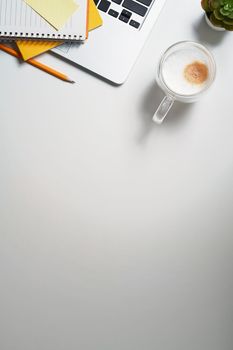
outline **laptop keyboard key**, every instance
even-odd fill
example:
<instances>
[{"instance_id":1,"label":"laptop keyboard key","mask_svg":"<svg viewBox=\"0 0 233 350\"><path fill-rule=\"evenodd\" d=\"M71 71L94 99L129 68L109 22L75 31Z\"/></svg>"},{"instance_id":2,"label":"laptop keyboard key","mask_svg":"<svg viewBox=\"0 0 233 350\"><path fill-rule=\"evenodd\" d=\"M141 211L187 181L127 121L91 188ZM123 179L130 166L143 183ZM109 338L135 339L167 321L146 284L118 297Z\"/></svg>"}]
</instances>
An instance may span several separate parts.
<instances>
[{"instance_id":1,"label":"laptop keyboard key","mask_svg":"<svg viewBox=\"0 0 233 350\"><path fill-rule=\"evenodd\" d=\"M133 20L132 19L129 23L129 25L130 25L136 28L139 28L140 25L141 24Z\"/></svg>"},{"instance_id":2,"label":"laptop keyboard key","mask_svg":"<svg viewBox=\"0 0 233 350\"><path fill-rule=\"evenodd\" d=\"M147 9L146 7L141 5L141 4L134 2L136 1L130 0L124 0L123 4L122 5L122 6L131 11L134 12L139 15L143 17L144 17L147 11Z\"/></svg>"},{"instance_id":3,"label":"laptop keyboard key","mask_svg":"<svg viewBox=\"0 0 233 350\"><path fill-rule=\"evenodd\" d=\"M139 2L147 6L151 6L150 5L152 2L152 0L136 0Z\"/></svg>"},{"instance_id":4,"label":"laptop keyboard key","mask_svg":"<svg viewBox=\"0 0 233 350\"><path fill-rule=\"evenodd\" d=\"M115 1L115 3L120 5L122 2L122 0L112 0L114 3Z\"/></svg>"},{"instance_id":5,"label":"laptop keyboard key","mask_svg":"<svg viewBox=\"0 0 233 350\"><path fill-rule=\"evenodd\" d=\"M119 13L116 11L112 9L110 9L108 13L110 15L116 18L118 17Z\"/></svg>"},{"instance_id":6,"label":"laptop keyboard key","mask_svg":"<svg viewBox=\"0 0 233 350\"><path fill-rule=\"evenodd\" d=\"M98 5L99 1L100 0L94 0L96 7Z\"/></svg>"},{"instance_id":7,"label":"laptop keyboard key","mask_svg":"<svg viewBox=\"0 0 233 350\"><path fill-rule=\"evenodd\" d=\"M131 17L132 13L124 9L123 10L121 13L121 15L128 18L129 19Z\"/></svg>"},{"instance_id":8,"label":"laptop keyboard key","mask_svg":"<svg viewBox=\"0 0 233 350\"><path fill-rule=\"evenodd\" d=\"M106 11L108 10L111 3L109 1L105 0L101 0L100 5L99 3L98 9L104 12L108 12Z\"/></svg>"},{"instance_id":9,"label":"laptop keyboard key","mask_svg":"<svg viewBox=\"0 0 233 350\"><path fill-rule=\"evenodd\" d=\"M124 23L128 23L129 20L130 19L122 15L120 15L119 20L123 21Z\"/></svg>"}]
</instances>

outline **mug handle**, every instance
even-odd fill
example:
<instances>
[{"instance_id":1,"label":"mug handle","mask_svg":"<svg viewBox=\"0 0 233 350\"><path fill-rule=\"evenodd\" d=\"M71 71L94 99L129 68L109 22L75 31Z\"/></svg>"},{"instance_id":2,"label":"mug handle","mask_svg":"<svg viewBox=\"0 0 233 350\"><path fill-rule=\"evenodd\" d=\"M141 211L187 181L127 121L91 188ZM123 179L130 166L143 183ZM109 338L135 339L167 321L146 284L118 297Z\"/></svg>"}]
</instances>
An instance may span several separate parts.
<instances>
[{"instance_id":1,"label":"mug handle","mask_svg":"<svg viewBox=\"0 0 233 350\"><path fill-rule=\"evenodd\" d=\"M173 104L175 100L170 96L166 95L162 101L161 102L153 117L153 121L158 124L161 124L168 113Z\"/></svg>"}]
</instances>

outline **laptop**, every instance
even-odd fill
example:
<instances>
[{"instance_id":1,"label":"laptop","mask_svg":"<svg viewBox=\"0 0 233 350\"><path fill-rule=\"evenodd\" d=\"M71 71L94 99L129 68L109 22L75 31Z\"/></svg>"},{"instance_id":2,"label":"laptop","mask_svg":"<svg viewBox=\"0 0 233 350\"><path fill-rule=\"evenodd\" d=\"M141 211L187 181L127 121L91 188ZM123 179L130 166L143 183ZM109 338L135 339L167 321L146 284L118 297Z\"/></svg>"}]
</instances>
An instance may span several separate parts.
<instances>
[{"instance_id":1,"label":"laptop","mask_svg":"<svg viewBox=\"0 0 233 350\"><path fill-rule=\"evenodd\" d=\"M58 55L61 56L83 68L117 85L123 84L126 80L157 18L166 0L95 0L96 5L100 12L103 21L103 25L95 30L90 32L88 39L84 44L79 44L75 43L65 44L52 50Z\"/></svg>"}]
</instances>

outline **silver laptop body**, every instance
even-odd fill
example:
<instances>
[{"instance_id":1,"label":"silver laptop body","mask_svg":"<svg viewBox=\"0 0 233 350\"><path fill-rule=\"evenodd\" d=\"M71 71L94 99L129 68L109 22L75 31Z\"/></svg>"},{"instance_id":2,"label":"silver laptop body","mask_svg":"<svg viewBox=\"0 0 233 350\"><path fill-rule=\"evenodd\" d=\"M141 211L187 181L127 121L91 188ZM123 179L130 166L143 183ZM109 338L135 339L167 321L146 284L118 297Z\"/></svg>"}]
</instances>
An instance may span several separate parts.
<instances>
[{"instance_id":1,"label":"silver laptop body","mask_svg":"<svg viewBox=\"0 0 233 350\"><path fill-rule=\"evenodd\" d=\"M53 52L102 77L116 84L121 84L125 82L156 20L166 0L116 0L112 1L104 0L95 0L103 21L104 25L90 32L88 39L84 44L65 44L54 49Z\"/></svg>"}]
</instances>

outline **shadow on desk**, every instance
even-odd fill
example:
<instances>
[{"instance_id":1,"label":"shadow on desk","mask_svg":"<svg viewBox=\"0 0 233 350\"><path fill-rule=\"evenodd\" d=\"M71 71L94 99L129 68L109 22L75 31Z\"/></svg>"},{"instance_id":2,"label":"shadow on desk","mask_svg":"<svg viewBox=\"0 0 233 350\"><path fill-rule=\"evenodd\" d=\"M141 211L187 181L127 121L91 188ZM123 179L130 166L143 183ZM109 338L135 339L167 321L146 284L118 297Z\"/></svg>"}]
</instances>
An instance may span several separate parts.
<instances>
[{"instance_id":1,"label":"shadow on desk","mask_svg":"<svg viewBox=\"0 0 233 350\"><path fill-rule=\"evenodd\" d=\"M187 104L181 103L176 101L172 107L164 121L161 125L158 125L152 121L153 116L164 96L163 92L157 84L157 83L153 82L148 88L145 92L144 96L142 97L141 114L142 124L142 128L141 133L138 139L139 142L143 142L148 136L152 132L159 132L163 127L168 129L180 127L188 118L188 112L192 107L193 104Z\"/></svg>"},{"instance_id":2,"label":"shadow on desk","mask_svg":"<svg viewBox=\"0 0 233 350\"><path fill-rule=\"evenodd\" d=\"M221 42L223 41L226 36L226 31L216 31L210 28L207 24L204 16L202 16L194 25L193 30L194 28L194 33L196 37L196 39L204 44L206 44L210 46L216 46Z\"/></svg>"},{"instance_id":3,"label":"shadow on desk","mask_svg":"<svg viewBox=\"0 0 233 350\"><path fill-rule=\"evenodd\" d=\"M56 52L54 52L50 51L50 54L53 55L53 56L65 61L66 62L70 65L77 69L77 68L91 76L99 80L100 80L105 83L114 87L120 87L121 85L115 83L95 73L80 65L76 63L69 60L68 58L59 56Z\"/></svg>"}]
</instances>

